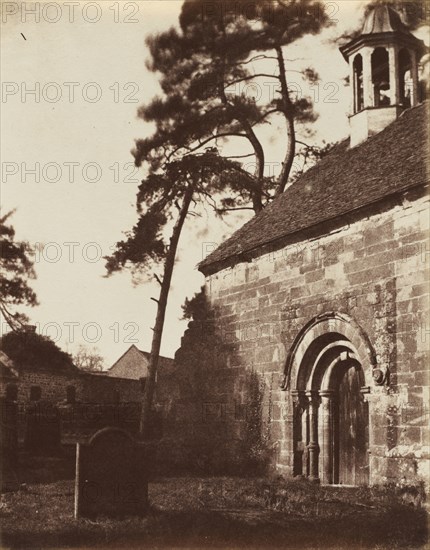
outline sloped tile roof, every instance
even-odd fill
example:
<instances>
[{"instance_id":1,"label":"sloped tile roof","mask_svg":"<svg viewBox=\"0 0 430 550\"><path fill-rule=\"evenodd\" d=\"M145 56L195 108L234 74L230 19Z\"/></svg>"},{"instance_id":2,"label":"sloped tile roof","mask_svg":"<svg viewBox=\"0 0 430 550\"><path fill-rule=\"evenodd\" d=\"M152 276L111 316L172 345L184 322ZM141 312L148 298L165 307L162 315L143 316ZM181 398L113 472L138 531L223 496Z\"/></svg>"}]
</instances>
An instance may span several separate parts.
<instances>
[{"instance_id":1,"label":"sloped tile roof","mask_svg":"<svg viewBox=\"0 0 430 550\"><path fill-rule=\"evenodd\" d=\"M174 359L163 356L159 356L158 366L161 368L170 368L174 366ZM150 354L151 353L140 350L139 350L143 356L145 356L148 360L149 362Z\"/></svg>"},{"instance_id":2,"label":"sloped tile roof","mask_svg":"<svg viewBox=\"0 0 430 550\"><path fill-rule=\"evenodd\" d=\"M144 376L146 372L148 362L149 362L150 353L140 350L134 344L106 371L101 373L113 377L129 378L137 380ZM170 369L174 367L174 360L163 356L159 356L159 361L158 366L160 370Z\"/></svg>"},{"instance_id":3,"label":"sloped tile roof","mask_svg":"<svg viewBox=\"0 0 430 550\"><path fill-rule=\"evenodd\" d=\"M305 173L260 213L244 225L199 264L199 269L204 273L216 272L230 259L234 257L239 261L242 254L253 251L259 247L290 235L300 236L300 232L379 201L402 191L428 183L428 135L427 128L428 104L422 104L404 112L399 118L383 130L354 148L349 148L349 138L334 147L332 151L317 164Z\"/></svg>"}]
</instances>

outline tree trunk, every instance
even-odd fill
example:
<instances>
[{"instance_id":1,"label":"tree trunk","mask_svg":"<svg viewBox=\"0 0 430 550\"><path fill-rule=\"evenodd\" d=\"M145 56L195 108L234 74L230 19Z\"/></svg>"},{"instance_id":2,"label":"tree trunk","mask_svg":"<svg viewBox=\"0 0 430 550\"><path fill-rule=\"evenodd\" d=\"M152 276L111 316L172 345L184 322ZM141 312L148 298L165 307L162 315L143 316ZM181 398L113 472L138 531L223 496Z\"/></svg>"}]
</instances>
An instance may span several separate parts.
<instances>
[{"instance_id":1,"label":"tree trunk","mask_svg":"<svg viewBox=\"0 0 430 550\"><path fill-rule=\"evenodd\" d=\"M259 182L259 186L258 190L253 191L252 194L253 209L256 214L263 209L262 198L262 194L264 171L264 150L261 144L253 130L249 121L242 117L235 118L241 123L244 130L248 137L248 139L254 149L256 160L256 167L254 173L255 178Z\"/></svg>"},{"instance_id":2,"label":"tree trunk","mask_svg":"<svg viewBox=\"0 0 430 550\"><path fill-rule=\"evenodd\" d=\"M278 186L276 191L276 195L282 194L288 181L290 173L292 168L295 155L295 145L296 141L295 136L295 129L294 122L292 114L286 116L287 126L288 146L282 166L282 169L279 176L278 181Z\"/></svg>"},{"instance_id":3,"label":"tree trunk","mask_svg":"<svg viewBox=\"0 0 430 550\"><path fill-rule=\"evenodd\" d=\"M256 214L260 212L263 208L262 197L264 172L265 166L265 155L264 150L253 129L249 121L238 113L236 109L229 103L225 91L225 56L222 59L222 84L220 88L220 97L222 102L227 109L231 110L233 116L241 125L243 130L247 136L247 138L254 150L256 161L256 167L254 173L254 175L260 187L251 192L251 197L253 205L253 209ZM223 28L224 37L225 35L225 29Z\"/></svg>"},{"instance_id":4,"label":"tree trunk","mask_svg":"<svg viewBox=\"0 0 430 550\"><path fill-rule=\"evenodd\" d=\"M280 174L278 178L278 186L276 191L276 195L282 194L285 189L292 167L295 154L296 138L295 133L293 107L289 96L289 92L286 77L285 64L282 49L279 45L276 49L278 61L279 73L279 77L281 85L281 92L283 105L282 110L286 120L288 141L287 149Z\"/></svg>"},{"instance_id":5,"label":"tree trunk","mask_svg":"<svg viewBox=\"0 0 430 550\"><path fill-rule=\"evenodd\" d=\"M165 315L177 249L180 236L193 194L193 187L190 185L186 190L181 208L170 239L170 243L165 260L163 276L157 308L156 320L154 328L150 355L148 367L148 376L146 381L142 403L139 434L142 439L148 438L151 419L151 411L154 395L156 375L158 366L160 349L164 325Z\"/></svg>"}]
</instances>

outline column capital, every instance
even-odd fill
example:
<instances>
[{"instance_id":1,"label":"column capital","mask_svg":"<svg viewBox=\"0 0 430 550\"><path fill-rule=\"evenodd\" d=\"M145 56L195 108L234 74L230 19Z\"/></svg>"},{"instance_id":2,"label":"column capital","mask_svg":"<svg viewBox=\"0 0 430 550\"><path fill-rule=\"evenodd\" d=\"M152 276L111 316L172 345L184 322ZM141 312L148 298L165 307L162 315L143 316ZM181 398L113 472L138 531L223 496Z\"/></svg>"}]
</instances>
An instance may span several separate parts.
<instances>
[{"instance_id":1,"label":"column capital","mask_svg":"<svg viewBox=\"0 0 430 550\"><path fill-rule=\"evenodd\" d=\"M310 404L314 406L318 405L320 400L319 397L319 391L317 390L306 390L305 394L306 396L309 400Z\"/></svg>"},{"instance_id":2,"label":"column capital","mask_svg":"<svg viewBox=\"0 0 430 550\"><path fill-rule=\"evenodd\" d=\"M374 47L369 46L365 46L359 52L362 56L363 62L366 58L366 60L370 60L372 53L373 55Z\"/></svg>"},{"instance_id":3,"label":"column capital","mask_svg":"<svg viewBox=\"0 0 430 550\"><path fill-rule=\"evenodd\" d=\"M294 389L296 390L291 390L291 394L293 402L293 403L297 404L302 403L306 400L305 392L304 390L300 390Z\"/></svg>"},{"instance_id":4,"label":"column capital","mask_svg":"<svg viewBox=\"0 0 430 550\"><path fill-rule=\"evenodd\" d=\"M319 391L319 395L321 398L332 399L335 395L336 392L334 390L326 389L325 390L321 390Z\"/></svg>"}]
</instances>

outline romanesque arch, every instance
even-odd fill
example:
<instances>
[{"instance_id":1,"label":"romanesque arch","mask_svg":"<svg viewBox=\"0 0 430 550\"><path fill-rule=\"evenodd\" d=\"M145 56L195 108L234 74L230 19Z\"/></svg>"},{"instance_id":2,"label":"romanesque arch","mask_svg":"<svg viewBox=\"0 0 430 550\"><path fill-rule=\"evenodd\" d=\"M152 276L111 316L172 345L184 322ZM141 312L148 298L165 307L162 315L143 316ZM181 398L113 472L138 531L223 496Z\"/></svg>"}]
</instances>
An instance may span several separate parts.
<instances>
[{"instance_id":1,"label":"romanesque arch","mask_svg":"<svg viewBox=\"0 0 430 550\"><path fill-rule=\"evenodd\" d=\"M314 319L303 328L293 344L287 363L288 389L293 397L294 407L293 429L294 451L294 474L330 484L359 485L367 483L369 475L368 462L369 430L368 404L365 397L373 383L376 361L374 352L366 335L354 320L345 314L327 313Z\"/></svg>"}]
</instances>

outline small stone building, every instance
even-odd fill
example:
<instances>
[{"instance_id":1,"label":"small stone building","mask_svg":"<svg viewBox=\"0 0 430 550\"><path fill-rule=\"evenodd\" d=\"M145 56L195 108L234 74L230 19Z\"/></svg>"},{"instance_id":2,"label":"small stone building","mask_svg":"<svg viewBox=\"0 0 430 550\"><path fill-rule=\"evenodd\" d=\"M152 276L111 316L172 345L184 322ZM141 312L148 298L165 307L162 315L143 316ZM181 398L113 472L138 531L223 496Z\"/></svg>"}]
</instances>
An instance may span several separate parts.
<instances>
[{"instance_id":1,"label":"small stone building","mask_svg":"<svg viewBox=\"0 0 430 550\"><path fill-rule=\"evenodd\" d=\"M148 376L148 368L150 353L140 350L133 344L108 370L106 374L113 377L118 377L128 379L139 380ZM158 372L167 370L168 371L174 367L174 360L160 355L158 366Z\"/></svg>"},{"instance_id":2,"label":"small stone building","mask_svg":"<svg viewBox=\"0 0 430 550\"><path fill-rule=\"evenodd\" d=\"M18 436L21 441L28 441L30 431L35 431L33 423L40 424L42 430L53 425L53 419L57 419L60 426L60 435L62 443L72 443L106 425L119 425L133 431L138 430L140 404L142 397L142 387L139 381L126 378L113 378L104 373L90 373L81 370L69 362L53 365L33 365L31 361L15 363L0 349L0 395L3 405L2 420L12 404L16 407Z\"/></svg>"},{"instance_id":3,"label":"small stone building","mask_svg":"<svg viewBox=\"0 0 430 550\"><path fill-rule=\"evenodd\" d=\"M252 459L280 473L317 480L325 484L361 485L391 481L428 479L430 465L429 394L429 228L427 107L419 98L418 64L425 46L409 32L392 7L378 6L367 16L362 33L340 50L349 65L352 102L350 121L351 137L338 145L260 213L243 226L198 266L205 276L208 313L204 322L191 322L176 356L180 391L176 409L176 433L189 433L188 442L197 453L205 447L218 463L245 465Z\"/></svg>"},{"instance_id":4,"label":"small stone building","mask_svg":"<svg viewBox=\"0 0 430 550\"><path fill-rule=\"evenodd\" d=\"M8 358L4 352L0 351L0 361L2 368L0 383L1 395L7 396L22 405L30 402L47 401L57 404L75 403L79 402L92 403L110 403L139 401L141 397L141 386L137 381L126 378L112 378L106 373L85 372L72 365L66 365L54 368L48 364L43 368L33 366L31 363L16 365Z\"/></svg>"},{"instance_id":5,"label":"small stone building","mask_svg":"<svg viewBox=\"0 0 430 550\"><path fill-rule=\"evenodd\" d=\"M159 356L156 378L156 385L154 399L154 408L152 420L152 436L161 438L165 430L167 425L175 426L171 418L175 400L177 396L175 363L173 359L163 356ZM140 350L133 344L105 373L114 378L120 377L129 381L133 380L134 384L139 384L143 392L145 385L145 381L148 375L148 368L150 353ZM163 450L159 454L165 454ZM168 455L168 448L166 452Z\"/></svg>"}]
</instances>

